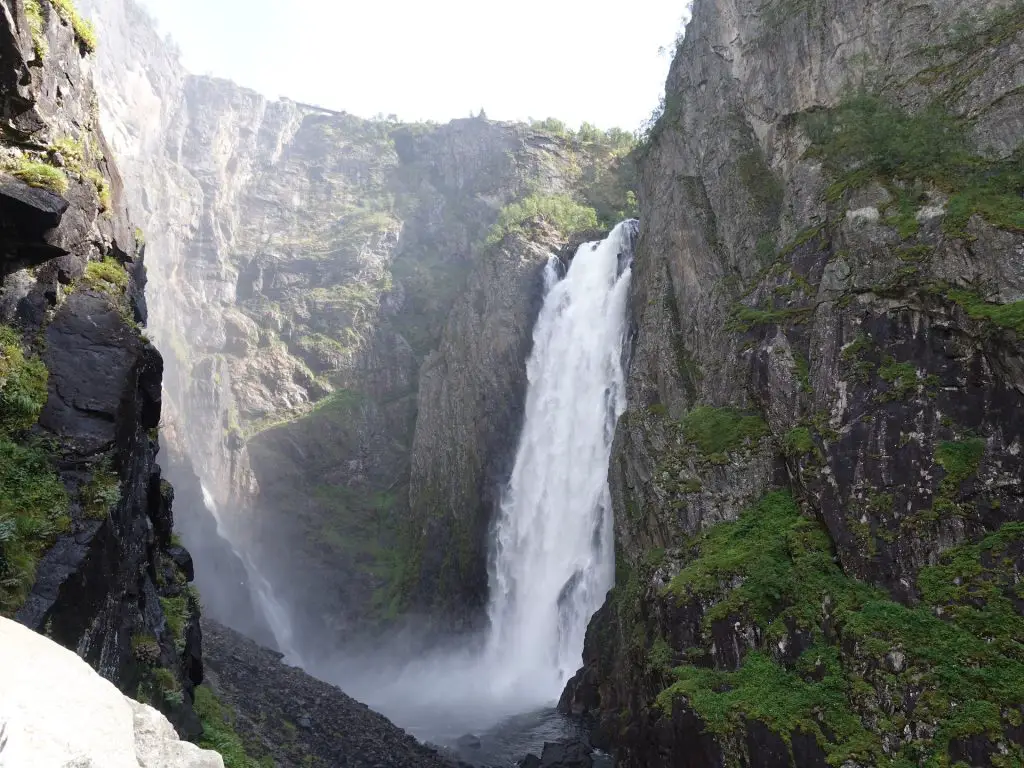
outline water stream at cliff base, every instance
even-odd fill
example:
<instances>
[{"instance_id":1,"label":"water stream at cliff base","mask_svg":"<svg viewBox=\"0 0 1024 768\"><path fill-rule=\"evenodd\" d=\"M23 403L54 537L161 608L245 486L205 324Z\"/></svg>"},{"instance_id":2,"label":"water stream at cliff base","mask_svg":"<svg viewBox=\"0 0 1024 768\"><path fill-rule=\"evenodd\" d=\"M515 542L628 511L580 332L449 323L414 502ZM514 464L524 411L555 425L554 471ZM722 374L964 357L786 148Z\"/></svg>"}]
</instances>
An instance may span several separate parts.
<instances>
[{"instance_id":1,"label":"water stream at cliff base","mask_svg":"<svg viewBox=\"0 0 1024 768\"><path fill-rule=\"evenodd\" d=\"M620 223L604 242L582 244L563 278L561 264L553 256L545 272L545 298L534 328L523 425L514 466L496 524L490 568L490 629L481 647L437 654L378 675L367 674L364 663L351 661L319 673L422 739L449 745L465 732L479 733L486 749L489 734L500 757L538 747L543 741L564 734L567 726L552 710L568 678L581 666L585 630L592 615L601 605L614 580L614 546L607 472L616 422L626 406L622 362L635 221Z\"/></svg>"},{"instance_id":2,"label":"water stream at cliff base","mask_svg":"<svg viewBox=\"0 0 1024 768\"><path fill-rule=\"evenodd\" d=\"M278 649L284 656L286 663L302 666L302 661L294 646L292 625L288 611L277 597L271 584L255 565L250 554L235 544L236 539L226 529L226 525L212 495L205 486L200 484L204 505L215 521L218 535L225 540L242 563L249 579L250 589L254 602L272 633Z\"/></svg>"}]
</instances>

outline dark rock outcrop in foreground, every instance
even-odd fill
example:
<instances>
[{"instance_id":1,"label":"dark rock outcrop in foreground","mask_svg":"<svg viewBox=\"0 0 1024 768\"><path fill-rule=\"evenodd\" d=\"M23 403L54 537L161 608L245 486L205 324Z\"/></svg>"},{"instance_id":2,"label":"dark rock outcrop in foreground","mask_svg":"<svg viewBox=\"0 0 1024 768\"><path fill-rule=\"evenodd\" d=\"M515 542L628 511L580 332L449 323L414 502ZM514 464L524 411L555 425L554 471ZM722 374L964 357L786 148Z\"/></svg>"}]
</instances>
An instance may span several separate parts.
<instances>
[{"instance_id":1,"label":"dark rock outcrop in foreground","mask_svg":"<svg viewBox=\"0 0 1024 768\"><path fill-rule=\"evenodd\" d=\"M190 555L173 541L172 490L156 464L163 360L140 326L146 321L144 247L126 211L121 179L99 125L91 72L89 27L74 16L70 5L0 0L0 335L0 616L10 617L75 652L122 691L163 711L183 737L196 738L203 729L192 708L192 688L203 679L197 601L188 584L192 577ZM12 724L10 738L21 738Z\"/></svg>"},{"instance_id":2,"label":"dark rock outcrop in foreground","mask_svg":"<svg viewBox=\"0 0 1024 768\"><path fill-rule=\"evenodd\" d=\"M321 766L332 768L454 768L455 764L414 739L384 717L348 696L337 688L284 663L280 654L261 647L242 635L212 621L203 619L204 656L209 684L215 689L220 700L230 705L236 712L235 728L245 741L250 754L270 757L281 766Z\"/></svg>"}]
</instances>

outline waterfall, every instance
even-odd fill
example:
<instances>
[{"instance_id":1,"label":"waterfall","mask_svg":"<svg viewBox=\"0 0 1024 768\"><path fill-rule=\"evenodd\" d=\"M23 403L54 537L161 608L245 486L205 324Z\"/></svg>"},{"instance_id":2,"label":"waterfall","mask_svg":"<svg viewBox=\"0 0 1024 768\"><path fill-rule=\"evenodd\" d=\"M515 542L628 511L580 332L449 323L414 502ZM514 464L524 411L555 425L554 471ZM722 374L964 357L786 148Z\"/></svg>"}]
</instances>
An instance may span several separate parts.
<instances>
[{"instance_id":1,"label":"waterfall","mask_svg":"<svg viewBox=\"0 0 1024 768\"><path fill-rule=\"evenodd\" d=\"M581 245L564 278L559 281L557 261L553 259L546 272L547 293L534 329L533 350L529 360L525 416L514 467L502 504L496 528L491 576L489 655L495 662L496 687L515 698L534 698L538 704L556 700L568 678L580 667L586 625L601 605L614 580L613 526L607 474L616 421L626 407L622 359L634 221L619 224L604 242Z\"/></svg>"},{"instance_id":2,"label":"waterfall","mask_svg":"<svg viewBox=\"0 0 1024 768\"><path fill-rule=\"evenodd\" d=\"M234 537L228 535L218 507L211 493L201 484L202 495L204 504L216 522L217 532L228 544L244 566L257 605L273 635L279 651L284 654L286 662L300 666L302 662L294 646L292 624L285 607L277 597L271 585L255 565L249 553L236 546Z\"/></svg>"},{"instance_id":3,"label":"waterfall","mask_svg":"<svg viewBox=\"0 0 1024 768\"><path fill-rule=\"evenodd\" d=\"M569 677L581 667L584 636L590 618L603 602L614 581L613 525L607 475L616 421L625 409L623 354L631 257L637 222L629 220L617 226L605 241L581 245L563 278L561 262L552 256L545 273L545 297L534 328L523 425L513 468L496 520L490 567L489 631L482 644L446 648L409 660L381 663L381 657L337 658L317 672L421 738L449 743L469 730L484 732L509 718L552 709Z\"/></svg>"}]
</instances>

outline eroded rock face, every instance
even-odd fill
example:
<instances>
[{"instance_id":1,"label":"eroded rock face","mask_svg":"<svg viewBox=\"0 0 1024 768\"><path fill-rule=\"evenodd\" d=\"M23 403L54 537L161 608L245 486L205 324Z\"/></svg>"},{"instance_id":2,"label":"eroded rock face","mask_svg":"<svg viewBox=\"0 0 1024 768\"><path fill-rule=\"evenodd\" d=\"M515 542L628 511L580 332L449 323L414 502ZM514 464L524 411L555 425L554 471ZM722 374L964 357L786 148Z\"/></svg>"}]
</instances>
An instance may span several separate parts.
<instances>
[{"instance_id":1,"label":"eroded rock face","mask_svg":"<svg viewBox=\"0 0 1024 768\"><path fill-rule=\"evenodd\" d=\"M634 268L632 311L636 333L629 376L629 410L619 423L610 474L619 548L617 586L591 624L582 669L563 695L562 709L597 716L596 743L616 749L623 766L878 765L946 759L980 766L1022 752L1018 696L986 685L959 685L960 675L1011 676L1021 616L1015 589L1021 570L1020 406L1021 194L1018 135L1006 133L1020 118L1021 10L996 3L758 4L737 0L700 0L668 77L665 113L653 131L642 166L641 231ZM965 710L992 715L956 719ZM965 170L972 163L988 182Z\"/></svg>"},{"instance_id":2,"label":"eroded rock face","mask_svg":"<svg viewBox=\"0 0 1024 768\"><path fill-rule=\"evenodd\" d=\"M199 735L199 723L191 708L190 692L202 676L197 600L188 588L188 552L172 543L172 491L156 463L163 360L139 327L146 321L144 256L125 209L120 180L98 123L89 57L83 54L84 43L50 3L43 3L41 28L30 32L23 3L0 3L0 73L18 72L17 82L0 91L0 107L7 125L0 147L5 176L0 187L7 213L0 228L0 439L3 450L0 555L0 611L72 650L123 691L150 698L186 736ZM131 736L131 710L122 703L121 710ZM45 696L62 687L41 682Z\"/></svg>"},{"instance_id":3,"label":"eroded rock face","mask_svg":"<svg viewBox=\"0 0 1024 768\"><path fill-rule=\"evenodd\" d=\"M4 657L5 671L0 686L0 718L4 734L0 760L2 766L73 766L85 768L224 768L221 755L180 740L170 722L153 708L125 696L74 653L14 622L0 618L0 653Z\"/></svg>"}]
</instances>

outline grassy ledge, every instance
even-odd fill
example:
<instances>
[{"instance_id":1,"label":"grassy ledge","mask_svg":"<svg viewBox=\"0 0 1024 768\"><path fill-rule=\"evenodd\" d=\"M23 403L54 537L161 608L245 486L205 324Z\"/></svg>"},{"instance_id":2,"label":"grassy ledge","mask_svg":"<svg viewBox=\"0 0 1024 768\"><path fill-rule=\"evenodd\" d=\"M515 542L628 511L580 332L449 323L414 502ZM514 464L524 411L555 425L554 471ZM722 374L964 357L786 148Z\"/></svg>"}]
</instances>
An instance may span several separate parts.
<instances>
[{"instance_id":1,"label":"grassy ledge","mask_svg":"<svg viewBox=\"0 0 1024 768\"><path fill-rule=\"evenodd\" d=\"M487 244L493 245L499 242L506 236L514 232L522 232L524 224L533 218L540 218L548 222L564 236L572 232L596 228L598 224L598 218L595 210L577 202L567 195L531 195L521 200L511 204L501 210L497 220L487 238Z\"/></svg>"}]
</instances>

